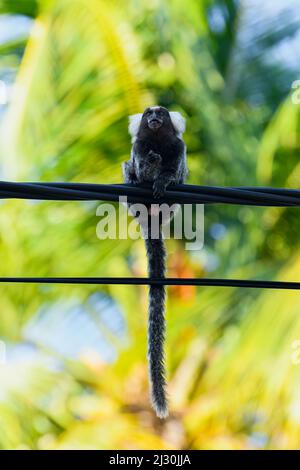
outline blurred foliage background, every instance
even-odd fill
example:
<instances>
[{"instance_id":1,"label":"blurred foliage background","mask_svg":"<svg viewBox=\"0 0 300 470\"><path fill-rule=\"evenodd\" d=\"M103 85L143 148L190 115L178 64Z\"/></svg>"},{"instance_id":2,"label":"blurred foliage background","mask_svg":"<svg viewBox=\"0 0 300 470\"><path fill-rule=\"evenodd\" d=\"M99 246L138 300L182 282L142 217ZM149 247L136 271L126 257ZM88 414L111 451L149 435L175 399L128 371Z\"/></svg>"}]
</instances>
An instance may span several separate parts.
<instances>
[{"instance_id":1,"label":"blurred foliage background","mask_svg":"<svg viewBox=\"0 0 300 470\"><path fill-rule=\"evenodd\" d=\"M259 2L255 0L169 0L111 0L0 0L0 178L15 181L70 181L104 183L121 182L121 162L129 158L130 140L127 131L127 116L156 102L186 115L190 183L220 185L264 185L299 188L300 106L292 103L292 83L300 77L300 10L296 0ZM299 448L300 436L300 318L300 292L211 288L176 287L168 289L167 359L171 416L164 423L156 419L149 405L146 356L147 288L131 286L78 286L0 285L1 388L0 393L0 449L268 449ZM96 203L79 202L57 203L4 200L0 204L0 276L143 276L147 272L143 241L96 239ZM205 208L205 245L201 251L186 252L182 241L168 241L170 276L204 276L294 280L300 280L300 209L258 208L219 205Z\"/></svg>"}]
</instances>

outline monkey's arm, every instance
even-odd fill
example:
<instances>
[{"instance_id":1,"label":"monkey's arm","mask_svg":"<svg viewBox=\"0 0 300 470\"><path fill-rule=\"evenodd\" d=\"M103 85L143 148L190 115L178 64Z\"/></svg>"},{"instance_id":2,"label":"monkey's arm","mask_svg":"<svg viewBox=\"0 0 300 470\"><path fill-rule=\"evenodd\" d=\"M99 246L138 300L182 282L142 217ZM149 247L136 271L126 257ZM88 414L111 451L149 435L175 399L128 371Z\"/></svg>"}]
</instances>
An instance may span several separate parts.
<instances>
[{"instance_id":1,"label":"monkey's arm","mask_svg":"<svg viewBox=\"0 0 300 470\"><path fill-rule=\"evenodd\" d=\"M184 151L180 153L176 159L172 161L168 168L163 168L159 176L154 180L153 187L153 195L155 198L159 198L163 196L168 185L170 184L183 183L187 174L186 170L185 159L185 152L184 154L185 149L182 150Z\"/></svg>"},{"instance_id":2,"label":"monkey's arm","mask_svg":"<svg viewBox=\"0 0 300 470\"><path fill-rule=\"evenodd\" d=\"M162 172L156 180L154 180L153 187L153 195L155 198L159 198L164 196L167 186L172 183L177 183L178 179L176 176L177 171L167 170Z\"/></svg>"}]
</instances>

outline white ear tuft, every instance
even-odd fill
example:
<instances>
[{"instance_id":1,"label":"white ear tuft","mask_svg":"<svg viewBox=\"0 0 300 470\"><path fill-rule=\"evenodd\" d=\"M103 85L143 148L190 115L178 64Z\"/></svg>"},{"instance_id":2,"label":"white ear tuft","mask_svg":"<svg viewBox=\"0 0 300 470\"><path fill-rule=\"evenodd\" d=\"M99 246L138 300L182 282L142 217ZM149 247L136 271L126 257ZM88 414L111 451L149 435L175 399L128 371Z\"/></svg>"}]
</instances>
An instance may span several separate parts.
<instances>
[{"instance_id":1,"label":"white ear tuft","mask_svg":"<svg viewBox=\"0 0 300 470\"><path fill-rule=\"evenodd\" d=\"M139 114L136 114L129 116L129 128L128 126L129 134L133 137L131 138L135 139L139 129L142 117L143 116L142 113L137 113Z\"/></svg>"},{"instance_id":2,"label":"white ear tuft","mask_svg":"<svg viewBox=\"0 0 300 470\"><path fill-rule=\"evenodd\" d=\"M185 132L186 124L185 118L178 112L170 112L170 117L175 130L179 137Z\"/></svg>"}]
</instances>

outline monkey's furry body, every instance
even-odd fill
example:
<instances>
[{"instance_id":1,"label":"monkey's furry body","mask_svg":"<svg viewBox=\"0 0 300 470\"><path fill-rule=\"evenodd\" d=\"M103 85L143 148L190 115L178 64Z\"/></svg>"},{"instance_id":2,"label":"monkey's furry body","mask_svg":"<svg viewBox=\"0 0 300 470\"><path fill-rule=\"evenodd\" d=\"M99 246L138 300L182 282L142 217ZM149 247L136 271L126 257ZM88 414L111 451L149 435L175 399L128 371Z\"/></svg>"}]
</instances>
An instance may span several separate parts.
<instances>
[{"instance_id":1,"label":"monkey's furry body","mask_svg":"<svg viewBox=\"0 0 300 470\"><path fill-rule=\"evenodd\" d=\"M163 196L168 185L172 183L183 183L187 177L186 156L186 147L182 139L182 134L185 129L185 120L178 112L170 112L165 108L159 106L145 109L144 114L138 114L130 117L129 131L132 137L133 146L130 161L123 163L123 170L125 182L134 184L149 182L153 183L153 194L156 199ZM157 415L162 418L168 415L164 358L165 320L165 286L150 286L149 295L148 348L152 403ZM165 266L166 252L160 225L157 239L152 237L151 230L151 218L160 216L154 213L149 205L148 210L148 222L146 228L139 219L145 240L148 262L148 277L161 278L165 276Z\"/></svg>"}]
</instances>

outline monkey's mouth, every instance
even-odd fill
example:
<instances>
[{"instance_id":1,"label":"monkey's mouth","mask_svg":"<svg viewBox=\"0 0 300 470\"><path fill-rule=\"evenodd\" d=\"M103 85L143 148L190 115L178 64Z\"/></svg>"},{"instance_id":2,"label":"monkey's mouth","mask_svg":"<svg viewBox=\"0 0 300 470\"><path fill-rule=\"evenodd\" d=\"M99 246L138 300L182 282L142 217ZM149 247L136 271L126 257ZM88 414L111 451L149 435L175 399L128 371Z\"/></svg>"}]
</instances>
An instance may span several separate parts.
<instances>
[{"instance_id":1,"label":"monkey's mouth","mask_svg":"<svg viewBox=\"0 0 300 470\"><path fill-rule=\"evenodd\" d=\"M162 121L161 121L158 119L152 119L148 121L148 125L151 130L156 130L162 126Z\"/></svg>"}]
</instances>

